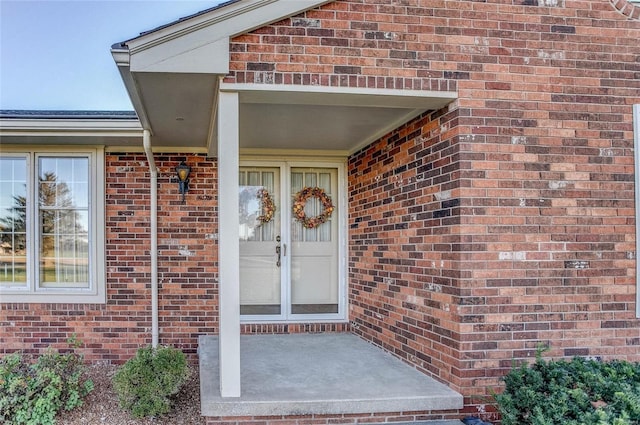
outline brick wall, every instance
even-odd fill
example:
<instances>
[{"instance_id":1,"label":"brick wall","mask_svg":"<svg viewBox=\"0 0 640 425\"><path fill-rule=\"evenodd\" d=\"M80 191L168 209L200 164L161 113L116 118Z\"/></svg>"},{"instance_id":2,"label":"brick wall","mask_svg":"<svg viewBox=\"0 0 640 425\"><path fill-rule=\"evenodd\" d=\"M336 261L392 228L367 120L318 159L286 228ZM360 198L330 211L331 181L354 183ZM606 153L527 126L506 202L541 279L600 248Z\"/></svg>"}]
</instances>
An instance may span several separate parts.
<instances>
[{"instance_id":1,"label":"brick wall","mask_svg":"<svg viewBox=\"0 0 640 425\"><path fill-rule=\"evenodd\" d=\"M461 296L460 278L464 272L460 264L460 252L470 249L471 244L464 245L460 233L461 212L460 195L460 154L452 132L441 132L442 128L452 127L460 118L458 108L448 113L444 110L422 116L352 156L349 162L349 226L350 238L349 278L350 314L355 332L416 365L424 371L446 382L461 385L459 374L452 371L459 368L460 344L459 315L456 308Z\"/></svg>"},{"instance_id":2,"label":"brick wall","mask_svg":"<svg viewBox=\"0 0 640 425\"><path fill-rule=\"evenodd\" d=\"M419 118L350 157L350 278L351 313L356 331L472 397L500 384L498 377L510 369L512 359L530 359L539 343L550 344L552 356L592 355L639 360L640 324L635 318L635 262L631 104L640 102L639 58L640 21L633 19L634 7L619 1L401 1L392 3L365 0L339 1L232 39L231 70L227 83L294 84L422 90L457 90L460 98L446 110Z\"/></svg>"},{"instance_id":3,"label":"brick wall","mask_svg":"<svg viewBox=\"0 0 640 425\"><path fill-rule=\"evenodd\" d=\"M87 360L121 363L132 357L137 349L151 342L149 203L149 168L144 154L111 153L106 155L106 252L107 304L0 304L0 320L3 326L0 353L21 350L28 353L38 353L49 347L66 347L66 339L75 333L82 342ZM192 361L196 361L197 335L217 332L217 242L216 163L202 155L158 155L154 156L158 170L158 258L160 343L177 346L189 355ZM193 170L187 201L183 206L174 178L176 166L185 158Z\"/></svg>"},{"instance_id":4,"label":"brick wall","mask_svg":"<svg viewBox=\"0 0 640 425\"><path fill-rule=\"evenodd\" d=\"M419 14L429 14L429 9L419 6L404 6L399 3L391 5L386 2L379 4L363 1L337 1L323 7L234 38L230 47L231 52L230 73L224 82L238 83L289 84L427 90L456 90L456 72L446 67L432 67L432 61L443 61L444 57L438 46L445 43L448 36L440 27L436 33L424 33Z\"/></svg>"},{"instance_id":5,"label":"brick wall","mask_svg":"<svg viewBox=\"0 0 640 425\"><path fill-rule=\"evenodd\" d=\"M456 411L421 411L417 412L403 412L340 414L295 415L287 416L259 416L255 417L251 416L237 417L206 417L206 425L212 425L289 425L334 425L339 424L344 425L367 424L400 423L430 421L459 419L460 413Z\"/></svg>"}]
</instances>

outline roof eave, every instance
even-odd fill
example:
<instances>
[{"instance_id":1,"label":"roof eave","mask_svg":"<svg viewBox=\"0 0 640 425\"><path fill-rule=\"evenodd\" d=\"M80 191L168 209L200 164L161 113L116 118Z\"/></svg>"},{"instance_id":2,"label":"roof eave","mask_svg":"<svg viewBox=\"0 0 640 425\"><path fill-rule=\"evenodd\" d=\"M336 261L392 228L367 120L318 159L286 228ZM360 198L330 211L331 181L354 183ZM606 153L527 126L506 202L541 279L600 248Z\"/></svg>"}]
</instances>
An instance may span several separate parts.
<instances>
[{"instance_id":1,"label":"roof eave","mask_svg":"<svg viewBox=\"0 0 640 425\"><path fill-rule=\"evenodd\" d=\"M130 53L128 47L122 44L112 46L111 53L115 61L128 94L134 108L144 129L149 129L151 128L148 116L142 100L141 96L130 69Z\"/></svg>"},{"instance_id":2,"label":"roof eave","mask_svg":"<svg viewBox=\"0 0 640 425\"><path fill-rule=\"evenodd\" d=\"M95 116L84 115L75 117L71 114L54 116L48 113L41 116L34 115L28 116L6 116L0 117L0 143L8 145L21 144L30 144L45 145L49 144L64 145L103 145L107 146L118 145L126 146L139 144L142 137L142 128L139 121L134 117L124 117L110 116L105 113Z\"/></svg>"},{"instance_id":3,"label":"roof eave","mask_svg":"<svg viewBox=\"0 0 640 425\"><path fill-rule=\"evenodd\" d=\"M186 147L215 145L211 139L215 134L215 127L211 121L215 111L219 79L228 74L230 57L229 46L232 37L331 2L326 0L236 0L163 26L121 43L113 44L111 51L131 100L144 128L150 130L154 136L154 140L164 145L176 143ZM192 128L202 130L186 142L183 134L169 124L194 112L195 108L209 113L195 114Z\"/></svg>"}]
</instances>

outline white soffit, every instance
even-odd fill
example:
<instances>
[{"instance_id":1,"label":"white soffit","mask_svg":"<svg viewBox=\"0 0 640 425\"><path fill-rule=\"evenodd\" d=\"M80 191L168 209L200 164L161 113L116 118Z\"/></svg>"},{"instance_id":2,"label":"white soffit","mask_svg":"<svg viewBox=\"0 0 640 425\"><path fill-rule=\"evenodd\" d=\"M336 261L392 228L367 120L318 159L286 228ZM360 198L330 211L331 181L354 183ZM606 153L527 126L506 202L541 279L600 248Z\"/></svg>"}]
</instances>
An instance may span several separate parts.
<instances>
[{"instance_id":1,"label":"white soffit","mask_svg":"<svg viewBox=\"0 0 640 425\"><path fill-rule=\"evenodd\" d=\"M134 75L142 97L141 102L149 106L145 109L147 122L153 134L152 143L154 147L162 146L187 147L205 150L207 146L212 109L217 101L218 86L219 78L206 74L147 73Z\"/></svg>"},{"instance_id":2,"label":"white soffit","mask_svg":"<svg viewBox=\"0 0 640 425\"><path fill-rule=\"evenodd\" d=\"M229 72L229 38L330 2L326 0L239 0L184 19L145 33L112 48L112 53L135 109L144 128L151 131L153 145L201 148L213 153L216 145L215 136L216 129L212 118L215 114L218 79Z\"/></svg>"}]
</instances>

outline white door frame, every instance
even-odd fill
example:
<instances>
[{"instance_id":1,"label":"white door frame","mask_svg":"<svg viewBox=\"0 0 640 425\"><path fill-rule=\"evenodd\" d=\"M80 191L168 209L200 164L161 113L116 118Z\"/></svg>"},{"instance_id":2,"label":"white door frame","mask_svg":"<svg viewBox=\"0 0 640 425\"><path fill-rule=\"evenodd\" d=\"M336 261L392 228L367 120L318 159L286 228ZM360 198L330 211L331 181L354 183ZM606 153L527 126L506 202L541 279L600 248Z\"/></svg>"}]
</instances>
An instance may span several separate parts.
<instances>
[{"instance_id":1,"label":"white door frame","mask_svg":"<svg viewBox=\"0 0 640 425\"><path fill-rule=\"evenodd\" d=\"M280 167L280 185L283 196L281 196L281 224L280 235L282 239L283 253L281 260L281 297L282 309L280 315L243 315L240 319L242 323L276 323L289 322L293 323L310 322L344 322L348 320L347 289L346 281L347 273L347 227L346 160L318 160L313 158L285 157L280 156L279 159L268 160L248 159L240 158L240 167ZM291 308L290 262L291 230L289 225L291 218L291 202L288 195L290 191L290 178L291 168L332 168L337 169L337 206L336 211L338 215L338 292L338 313L332 314L290 314Z\"/></svg>"}]
</instances>

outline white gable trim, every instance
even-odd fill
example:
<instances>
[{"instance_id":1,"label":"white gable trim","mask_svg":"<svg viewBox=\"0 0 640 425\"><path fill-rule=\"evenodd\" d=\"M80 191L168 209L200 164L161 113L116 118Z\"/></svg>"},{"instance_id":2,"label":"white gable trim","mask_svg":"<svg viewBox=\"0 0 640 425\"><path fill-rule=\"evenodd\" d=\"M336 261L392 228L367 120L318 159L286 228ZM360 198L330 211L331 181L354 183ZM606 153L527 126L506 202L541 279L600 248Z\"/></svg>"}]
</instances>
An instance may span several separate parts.
<instances>
[{"instance_id":1,"label":"white gable trim","mask_svg":"<svg viewBox=\"0 0 640 425\"><path fill-rule=\"evenodd\" d=\"M190 18L142 35L123 43L128 47L130 72L204 73L225 74L229 72L229 42L231 37L244 33L282 19L330 2L326 0L242 0L206 13Z\"/></svg>"}]
</instances>

